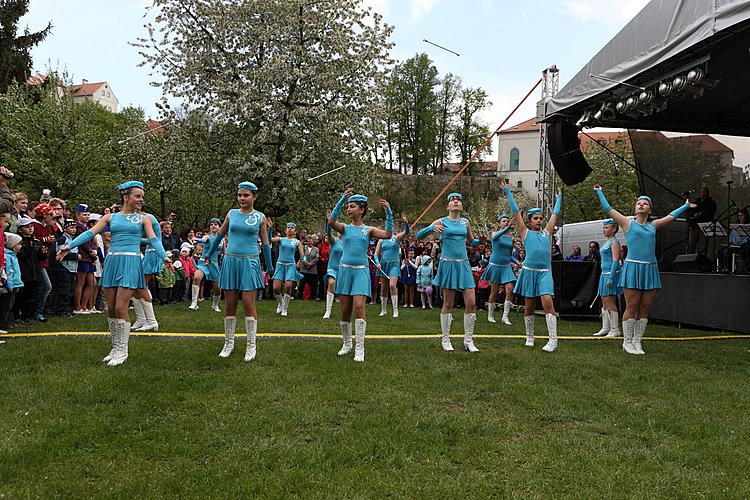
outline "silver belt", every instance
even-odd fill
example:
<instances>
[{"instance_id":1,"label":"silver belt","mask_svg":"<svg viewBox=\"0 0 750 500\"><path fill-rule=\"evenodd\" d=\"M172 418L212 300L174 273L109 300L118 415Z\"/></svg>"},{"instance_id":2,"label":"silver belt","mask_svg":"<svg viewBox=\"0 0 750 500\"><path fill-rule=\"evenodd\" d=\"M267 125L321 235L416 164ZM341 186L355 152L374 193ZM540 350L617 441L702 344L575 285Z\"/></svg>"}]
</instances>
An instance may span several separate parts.
<instances>
[{"instance_id":1,"label":"silver belt","mask_svg":"<svg viewBox=\"0 0 750 500\"><path fill-rule=\"evenodd\" d=\"M502 267L508 267L512 264L497 264L491 262L487 265L493 266Z\"/></svg>"},{"instance_id":2,"label":"silver belt","mask_svg":"<svg viewBox=\"0 0 750 500\"><path fill-rule=\"evenodd\" d=\"M397 263L401 261L397 260L383 260L380 262L387 263L395 263L393 262Z\"/></svg>"},{"instance_id":3,"label":"silver belt","mask_svg":"<svg viewBox=\"0 0 750 500\"><path fill-rule=\"evenodd\" d=\"M293 266L297 265L295 263L279 262L277 260L277 265L289 266Z\"/></svg>"},{"instance_id":4,"label":"silver belt","mask_svg":"<svg viewBox=\"0 0 750 500\"><path fill-rule=\"evenodd\" d=\"M612 273L610 272L605 272L601 273L601 275L608 275Z\"/></svg>"},{"instance_id":5,"label":"silver belt","mask_svg":"<svg viewBox=\"0 0 750 500\"><path fill-rule=\"evenodd\" d=\"M522 269L535 272L547 272L550 270L547 268L531 268L526 266L522 266Z\"/></svg>"},{"instance_id":6,"label":"silver belt","mask_svg":"<svg viewBox=\"0 0 750 500\"><path fill-rule=\"evenodd\" d=\"M353 269L366 269L370 267L366 265L349 265L341 263L338 265L341 267Z\"/></svg>"},{"instance_id":7,"label":"silver belt","mask_svg":"<svg viewBox=\"0 0 750 500\"><path fill-rule=\"evenodd\" d=\"M656 264L656 262L652 261L645 261L630 259L626 259L625 262L629 262L641 264Z\"/></svg>"},{"instance_id":8,"label":"silver belt","mask_svg":"<svg viewBox=\"0 0 750 500\"><path fill-rule=\"evenodd\" d=\"M120 252L114 251L116 252L110 252L106 255L111 255L115 256L119 255L124 256L136 256L140 257L141 255L140 253L136 252Z\"/></svg>"},{"instance_id":9,"label":"silver belt","mask_svg":"<svg viewBox=\"0 0 750 500\"><path fill-rule=\"evenodd\" d=\"M246 258L250 259L251 258L255 258L259 256L259 254L249 255L237 254L229 253L225 253L225 257L228 256L240 258Z\"/></svg>"},{"instance_id":10,"label":"silver belt","mask_svg":"<svg viewBox=\"0 0 750 500\"><path fill-rule=\"evenodd\" d=\"M154 252L157 251L153 248L148 248L147 247L146 252Z\"/></svg>"},{"instance_id":11,"label":"silver belt","mask_svg":"<svg viewBox=\"0 0 750 500\"><path fill-rule=\"evenodd\" d=\"M463 259L459 259L445 258L441 258L441 261L450 262L465 262L469 260L465 258Z\"/></svg>"}]
</instances>

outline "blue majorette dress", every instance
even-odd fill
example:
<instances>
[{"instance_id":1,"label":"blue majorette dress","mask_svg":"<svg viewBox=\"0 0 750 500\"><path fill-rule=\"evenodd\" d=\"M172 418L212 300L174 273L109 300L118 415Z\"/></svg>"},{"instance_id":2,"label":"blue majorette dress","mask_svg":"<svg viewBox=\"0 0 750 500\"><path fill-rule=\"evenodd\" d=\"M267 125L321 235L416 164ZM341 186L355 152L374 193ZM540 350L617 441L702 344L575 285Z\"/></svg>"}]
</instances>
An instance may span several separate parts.
<instances>
[{"instance_id":1,"label":"blue majorette dress","mask_svg":"<svg viewBox=\"0 0 750 500\"><path fill-rule=\"evenodd\" d=\"M132 289L141 289L146 288L140 250L143 222L141 214L130 214L114 213L110 219L111 243L110 248L105 260L100 283L101 288L109 288L120 287ZM164 254L159 257L159 253L155 249L153 254L163 262Z\"/></svg>"},{"instance_id":2,"label":"blue majorette dress","mask_svg":"<svg viewBox=\"0 0 750 500\"><path fill-rule=\"evenodd\" d=\"M512 238L504 234L509 230L509 226L492 234L492 253L487 267L481 278L495 285L500 285L518 281L511 267L511 256L513 247Z\"/></svg>"},{"instance_id":3,"label":"blue majorette dress","mask_svg":"<svg viewBox=\"0 0 750 500\"><path fill-rule=\"evenodd\" d=\"M619 284L621 273L618 268L612 277L612 265L613 263L612 248L613 243L619 245L619 242L616 237L613 237L602 245L600 250L601 262L601 274L598 287L598 293L600 297L621 295L623 291ZM614 284L612 286L607 286L608 281Z\"/></svg>"},{"instance_id":4,"label":"blue majorette dress","mask_svg":"<svg viewBox=\"0 0 750 500\"><path fill-rule=\"evenodd\" d=\"M335 295L359 295L370 296L371 290L370 274L368 256L370 227L365 225L356 226L347 224L341 237L343 245L343 250L336 278Z\"/></svg>"},{"instance_id":5,"label":"blue majorette dress","mask_svg":"<svg viewBox=\"0 0 750 500\"><path fill-rule=\"evenodd\" d=\"M400 244L394 235L389 240L382 240L381 247L380 265L382 271L378 271L377 276L383 278L389 278L398 277L401 275L400 256Z\"/></svg>"},{"instance_id":6,"label":"blue majorette dress","mask_svg":"<svg viewBox=\"0 0 750 500\"><path fill-rule=\"evenodd\" d=\"M443 217L440 221L445 228L440 235L440 246L442 252L437 273L432 284L444 289L462 290L475 288L475 284L469 263L466 248L466 243L468 235L468 220L462 217L457 220L453 220L448 217Z\"/></svg>"},{"instance_id":7,"label":"blue majorette dress","mask_svg":"<svg viewBox=\"0 0 750 500\"><path fill-rule=\"evenodd\" d=\"M526 251L526 257L523 263L514 288L514 293L525 297L538 297L544 295L554 295L554 284L551 267L551 238L546 230L536 231L528 229L523 243Z\"/></svg>"},{"instance_id":8,"label":"blue majorette dress","mask_svg":"<svg viewBox=\"0 0 750 500\"><path fill-rule=\"evenodd\" d=\"M339 267L342 255L343 249L343 244L340 239L341 238L336 238L331 246L329 259L328 263L326 276L333 279L337 279L337 274Z\"/></svg>"},{"instance_id":9,"label":"blue majorette dress","mask_svg":"<svg viewBox=\"0 0 750 500\"><path fill-rule=\"evenodd\" d=\"M209 234L204 241L203 252L196 266L196 270L201 270L208 281L220 281L220 269L218 263L218 256L220 248L220 241L212 247L212 241L220 236L213 236ZM206 259L208 259L210 263L206 265ZM211 248L211 253L209 256L209 248Z\"/></svg>"},{"instance_id":10,"label":"blue majorette dress","mask_svg":"<svg viewBox=\"0 0 750 500\"><path fill-rule=\"evenodd\" d=\"M161 272L164 262L163 258L159 258L155 248L149 244L148 239L144 237L141 241L145 246L145 252L143 258L143 272L147 275L157 275ZM160 225L155 216L151 214L144 215L151 218L153 230L158 240L161 241L162 237Z\"/></svg>"},{"instance_id":11,"label":"blue majorette dress","mask_svg":"<svg viewBox=\"0 0 750 500\"><path fill-rule=\"evenodd\" d=\"M260 212L255 210L249 213L243 213L238 209L232 209L229 213L229 227L228 232L229 242L225 252L221 270L220 286L223 290L238 291L250 291L264 288L260 258L260 251L258 243L259 231L265 216ZM210 249L213 250L214 245L218 246L218 239L213 241Z\"/></svg>"},{"instance_id":12,"label":"blue majorette dress","mask_svg":"<svg viewBox=\"0 0 750 500\"><path fill-rule=\"evenodd\" d=\"M644 224L640 224L633 218L625 235L628 253L621 271L619 283L621 287L642 290L661 289L660 277L655 253L656 243L656 227L653 221L649 221Z\"/></svg>"},{"instance_id":13,"label":"blue majorette dress","mask_svg":"<svg viewBox=\"0 0 750 500\"><path fill-rule=\"evenodd\" d=\"M297 269L295 259L300 243L296 238L290 239L283 237L280 241L280 245L279 256L273 276L273 280L290 281L298 281L302 278L302 274Z\"/></svg>"}]
</instances>

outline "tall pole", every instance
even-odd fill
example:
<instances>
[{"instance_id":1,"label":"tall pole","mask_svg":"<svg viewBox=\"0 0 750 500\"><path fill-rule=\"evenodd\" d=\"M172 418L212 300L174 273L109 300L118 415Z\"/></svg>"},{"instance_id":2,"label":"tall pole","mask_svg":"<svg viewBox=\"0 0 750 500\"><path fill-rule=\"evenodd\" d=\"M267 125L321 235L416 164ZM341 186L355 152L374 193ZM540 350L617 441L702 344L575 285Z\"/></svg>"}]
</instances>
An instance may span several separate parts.
<instances>
[{"instance_id":1,"label":"tall pole","mask_svg":"<svg viewBox=\"0 0 750 500\"><path fill-rule=\"evenodd\" d=\"M545 123L541 123L539 129L539 163L537 185L537 205L550 215L554 203L555 191L555 172L550 157L548 147L548 125ZM559 87L559 69L553 65L542 72L542 92L541 99L537 104L537 119L540 120L546 115L546 106L557 94Z\"/></svg>"}]
</instances>

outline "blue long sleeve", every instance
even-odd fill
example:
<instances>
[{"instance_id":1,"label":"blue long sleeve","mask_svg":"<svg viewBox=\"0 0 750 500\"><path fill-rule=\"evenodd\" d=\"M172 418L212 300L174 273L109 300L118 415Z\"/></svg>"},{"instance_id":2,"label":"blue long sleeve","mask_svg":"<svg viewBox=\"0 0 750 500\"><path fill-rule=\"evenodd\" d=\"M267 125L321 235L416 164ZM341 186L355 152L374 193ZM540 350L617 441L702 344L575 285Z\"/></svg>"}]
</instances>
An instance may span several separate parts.
<instances>
[{"instance_id":1,"label":"blue long sleeve","mask_svg":"<svg viewBox=\"0 0 750 500\"><path fill-rule=\"evenodd\" d=\"M403 232L406 232L404 233L409 234L410 230L410 226L408 222L404 222L403 225Z\"/></svg>"},{"instance_id":2,"label":"blue long sleeve","mask_svg":"<svg viewBox=\"0 0 750 500\"><path fill-rule=\"evenodd\" d=\"M71 241L68 245L69 251L89 241L94 238L94 233L90 230L86 230L77 237Z\"/></svg>"},{"instance_id":3,"label":"blue long sleeve","mask_svg":"<svg viewBox=\"0 0 750 500\"><path fill-rule=\"evenodd\" d=\"M164 260L167 256L166 252L163 246L161 239L155 236L149 240L149 244L155 249L160 259Z\"/></svg>"},{"instance_id":4,"label":"blue long sleeve","mask_svg":"<svg viewBox=\"0 0 750 500\"><path fill-rule=\"evenodd\" d=\"M555 203L552 212L553 215L557 215L559 216L561 212L562 198L562 193L558 193L556 196Z\"/></svg>"},{"instance_id":5,"label":"blue long sleeve","mask_svg":"<svg viewBox=\"0 0 750 500\"><path fill-rule=\"evenodd\" d=\"M428 235L435 229L435 225L430 225L418 231L417 236L416 234L417 239L423 239Z\"/></svg>"},{"instance_id":6,"label":"blue long sleeve","mask_svg":"<svg viewBox=\"0 0 750 500\"><path fill-rule=\"evenodd\" d=\"M690 207L689 203L686 202L686 203L674 210L668 214L676 218L677 218L686 212Z\"/></svg>"},{"instance_id":7,"label":"blue long sleeve","mask_svg":"<svg viewBox=\"0 0 750 500\"><path fill-rule=\"evenodd\" d=\"M273 268L272 262L271 249L270 244L266 243L261 245L265 264L266 274L272 272Z\"/></svg>"},{"instance_id":8,"label":"blue long sleeve","mask_svg":"<svg viewBox=\"0 0 750 500\"><path fill-rule=\"evenodd\" d=\"M516 215L519 211L518 207L508 186L507 186L503 188L503 192L504 192L512 213L512 214Z\"/></svg>"},{"instance_id":9,"label":"blue long sleeve","mask_svg":"<svg viewBox=\"0 0 750 500\"><path fill-rule=\"evenodd\" d=\"M343 194L339 201L337 203L332 211L331 215L331 219L336 220L339 218L342 209L346 199L346 194Z\"/></svg>"},{"instance_id":10,"label":"blue long sleeve","mask_svg":"<svg viewBox=\"0 0 750 500\"><path fill-rule=\"evenodd\" d=\"M498 231L491 236L492 241L499 239L501 237L510 230L511 226L506 226L506 227Z\"/></svg>"},{"instance_id":11,"label":"blue long sleeve","mask_svg":"<svg viewBox=\"0 0 750 500\"><path fill-rule=\"evenodd\" d=\"M610 273L609 277L607 281L607 284L613 284L615 279L616 275L620 268L620 264L618 260L613 260L610 269Z\"/></svg>"},{"instance_id":12,"label":"blue long sleeve","mask_svg":"<svg viewBox=\"0 0 750 500\"><path fill-rule=\"evenodd\" d=\"M223 238L217 233L216 237L209 241L207 245L205 245L203 252L204 255L213 255L220 243Z\"/></svg>"},{"instance_id":13,"label":"blue long sleeve","mask_svg":"<svg viewBox=\"0 0 750 500\"><path fill-rule=\"evenodd\" d=\"M388 232L392 232L394 224L392 211L390 206L385 207L385 217L386 215L385 224L385 230Z\"/></svg>"},{"instance_id":14,"label":"blue long sleeve","mask_svg":"<svg viewBox=\"0 0 750 500\"><path fill-rule=\"evenodd\" d=\"M595 189L596 192L603 210L608 214L611 209L612 211L612 207L607 200L604 194L602 189Z\"/></svg>"}]
</instances>

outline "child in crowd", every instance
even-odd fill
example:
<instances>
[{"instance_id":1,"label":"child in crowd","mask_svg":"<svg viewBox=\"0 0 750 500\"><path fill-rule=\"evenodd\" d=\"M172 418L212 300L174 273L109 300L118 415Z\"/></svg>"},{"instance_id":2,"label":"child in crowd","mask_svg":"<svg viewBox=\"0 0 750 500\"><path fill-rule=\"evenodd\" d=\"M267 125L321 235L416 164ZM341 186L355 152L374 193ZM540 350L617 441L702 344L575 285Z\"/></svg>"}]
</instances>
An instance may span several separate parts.
<instances>
[{"instance_id":1,"label":"child in crowd","mask_svg":"<svg viewBox=\"0 0 750 500\"><path fill-rule=\"evenodd\" d=\"M3 287L0 290L0 333L7 333L6 330L14 327L14 317L12 312L14 308L14 304L20 290L24 285L21 278L21 273L16 253L21 250L21 237L13 233L4 233L5 247L4 251L5 257L5 275Z\"/></svg>"},{"instance_id":2,"label":"child in crowd","mask_svg":"<svg viewBox=\"0 0 750 500\"><path fill-rule=\"evenodd\" d=\"M173 286L174 287L176 280L175 270L171 261L166 261L163 266L158 276L158 297L160 305L167 305L170 301L170 297Z\"/></svg>"},{"instance_id":3,"label":"child in crowd","mask_svg":"<svg viewBox=\"0 0 750 500\"><path fill-rule=\"evenodd\" d=\"M20 311L21 322L29 322L33 320L35 315L37 290L40 278L40 260L46 257L42 244L34 237L34 227L37 223L30 218L22 217L17 222L19 234L22 238L22 246L17 255L21 272L21 277L24 284L22 291L16 301L16 311Z\"/></svg>"},{"instance_id":4,"label":"child in crowd","mask_svg":"<svg viewBox=\"0 0 750 500\"><path fill-rule=\"evenodd\" d=\"M172 290L170 298L170 303L175 303L183 300L183 292L184 292L187 280L186 273L181 260L180 259L180 252L173 249L171 258L175 275L175 283Z\"/></svg>"},{"instance_id":5,"label":"child in crowd","mask_svg":"<svg viewBox=\"0 0 750 500\"><path fill-rule=\"evenodd\" d=\"M423 309L425 309L427 304L429 304L429 308L432 309L432 282L434 275L432 261L430 255L423 255L416 274L417 290L420 294Z\"/></svg>"},{"instance_id":6,"label":"child in crowd","mask_svg":"<svg viewBox=\"0 0 750 500\"><path fill-rule=\"evenodd\" d=\"M185 285L181 291L180 301L184 301L188 299L188 292L191 288L196 267L195 261L191 258L190 253L193 250L194 246L186 242L181 245L179 260L181 263L186 278Z\"/></svg>"},{"instance_id":7,"label":"child in crowd","mask_svg":"<svg viewBox=\"0 0 750 500\"><path fill-rule=\"evenodd\" d=\"M484 258L479 261L477 268L473 269L473 274L476 285L476 293L477 309L484 309L484 306L488 301L490 293L490 284L489 280L481 279L488 266L488 261Z\"/></svg>"},{"instance_id":8,"label":"child in crowd","mask_svg":"<svg viewBox=\"0 0 750 500\"><path fill-rule=\"evenodd\" d=\"M59 262L55 260L51 262L51 266L54 286L53 291L56 295L54 303L56 304L55 314L59 316L73 316L73 305L72 301L73 289L75 282L78 264L78 248L74 248ZM63 234L57 240L57 247L55 250L56 253L60 247L68 245L75 237L77 231L76 222L71 219L67 219L63 224Z\"/></svg>"}]
</instances>

